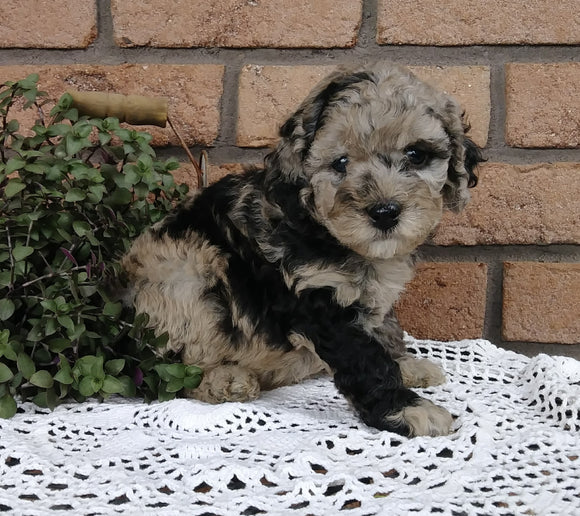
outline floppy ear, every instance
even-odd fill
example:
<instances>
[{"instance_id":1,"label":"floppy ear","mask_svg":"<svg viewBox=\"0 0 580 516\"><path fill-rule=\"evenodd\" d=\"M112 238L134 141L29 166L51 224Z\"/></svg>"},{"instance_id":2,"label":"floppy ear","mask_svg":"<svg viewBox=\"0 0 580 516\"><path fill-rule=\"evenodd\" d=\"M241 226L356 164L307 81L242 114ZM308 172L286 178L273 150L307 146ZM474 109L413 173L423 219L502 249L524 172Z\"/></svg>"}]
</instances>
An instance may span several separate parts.
<instances>
[{"instance_id":1,"label":"floppy ear","mask_svg":"<svg viewBox=\"0 0 580 516\"><path fill-rule=\"evenodd\" d=\"M371 75L366 72L352 72L338 71L329 76L316 86L295 112L281 127L279 132L281 139L276 149L267 159L278 159L279 163L284 166L291 175L299 174L299 170L303 161L306 157L315 138L317 132L324 124L326 109L334 102L340 100L340 93L350 88L355 84L367 80L373 80Z\"/></svg>"},{"instance_id":2,"label":"floppy ear","mask_svg":"<svg viewBox=\"0 0 580 516\"><path fill-rule=\"evenodd\" d=\"M446 184L443 189L443 197L446 208L454 212L459 212L468 203L470 196L468 189L477 185L478 179L475 173L475 169L479 163L485 161L482 155L480 147L471 140L466 134L471 127L464 120L464 114L460 112L457 104L450 99L446 106L446 115L443 119L445 129L450 139L451 151Z\"/></svg>"}]
</instances>

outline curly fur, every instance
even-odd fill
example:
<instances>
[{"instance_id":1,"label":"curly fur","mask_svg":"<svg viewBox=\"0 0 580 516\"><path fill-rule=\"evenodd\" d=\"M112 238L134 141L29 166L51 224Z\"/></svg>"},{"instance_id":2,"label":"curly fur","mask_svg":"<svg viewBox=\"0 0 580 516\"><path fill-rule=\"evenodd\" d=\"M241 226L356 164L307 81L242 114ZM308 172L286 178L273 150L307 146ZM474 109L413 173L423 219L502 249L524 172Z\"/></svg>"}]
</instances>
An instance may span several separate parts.
<instances>
[{"instance_id":1,"label":"curly fur","mask_svg":"<svg viewBox=\"0 0 580 516\"><path fill-rule=\"evenodd\" d=\"M138 238L122 262L129 279L134 304L138 312L146 312L157 332L168 332L170 349L181 352L184 363L200 365L206 372L200 388L188 394L211 403L255 398L261 390L293 383L324 371L331 373L338 389L348 398L366 424L406 435L438 435L450 432L451 416L444 410L421 398L408 387L440 383L445 379L438 366L406 356L401 331L392 311L393 304L413 274L413 252L439 224L443 208L459 211L469 199L468 187L477 183L473 169L481 159L478 147L466 137L462 114L456 102L397 65L378 64L367 68L336 71L317 86L280 130L281 142L265 159L265 167L225 178L198 193L161 223Z\"/></svg>"}]
</instances>

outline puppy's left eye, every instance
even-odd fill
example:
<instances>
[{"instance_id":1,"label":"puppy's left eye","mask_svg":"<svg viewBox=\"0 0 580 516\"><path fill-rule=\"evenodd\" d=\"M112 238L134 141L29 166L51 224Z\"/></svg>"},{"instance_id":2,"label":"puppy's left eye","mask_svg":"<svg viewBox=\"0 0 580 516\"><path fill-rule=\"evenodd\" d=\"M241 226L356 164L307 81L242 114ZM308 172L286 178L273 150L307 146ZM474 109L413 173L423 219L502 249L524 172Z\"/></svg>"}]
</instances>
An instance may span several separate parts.
<instances>
[{"instance_id":1,"label":"puppy's left eye","mask_svg":"<svg viewBox=\"0 0 580 516\"><path fill-rule=\"evenodd\" d=\"M411 146L405 149L405 155L409 163L417 167L421 166L426 164L429 158L429 154L426 151L414 146Z\"/></svg>"},{"instance_id":2,"label":"puppy's left eye","mask_svg":"<svg viewBox=\"0 0 580 516\"><path fill-rule=\"evenodd\" d=\"M343 174L346 173L346 169L348 162L348 157L344 156L343 156L335 160L332 164L332 168L338 172Z\"/></svg>"}]
</instances>

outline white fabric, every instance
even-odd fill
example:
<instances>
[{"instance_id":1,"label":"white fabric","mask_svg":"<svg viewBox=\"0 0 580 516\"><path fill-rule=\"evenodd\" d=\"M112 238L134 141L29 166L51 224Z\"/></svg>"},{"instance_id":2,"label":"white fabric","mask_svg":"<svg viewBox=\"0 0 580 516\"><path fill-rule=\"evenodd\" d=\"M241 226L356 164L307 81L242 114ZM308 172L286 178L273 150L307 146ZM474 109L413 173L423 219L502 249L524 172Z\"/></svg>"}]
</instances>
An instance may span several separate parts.
<instances>
[{"instance_id":1,"label":"white fabric","mask_svg":"<svg viewBox=\"0 0 580 516\"><path fill-rule=\"evenodd\" d=\"M55 514L228 515L437 514L531 514L580 515L580 362L571 359L541 355L532 359L499 349L485 340L444 343L409 340L410 348L422 356L441 362L448 374L448 384L423 390L426 397L448 408L456 418L454 433L448 437L407 439L391 433L374 430L361 423L327 377L264 393L257 402L214 406L184 399L147 405L136 400L117 400L100 404L93 402L62 406L51 412L27 404L11 421L0 420L0 509L13 514L40 515Z\"/></svg>"}]
</instances>

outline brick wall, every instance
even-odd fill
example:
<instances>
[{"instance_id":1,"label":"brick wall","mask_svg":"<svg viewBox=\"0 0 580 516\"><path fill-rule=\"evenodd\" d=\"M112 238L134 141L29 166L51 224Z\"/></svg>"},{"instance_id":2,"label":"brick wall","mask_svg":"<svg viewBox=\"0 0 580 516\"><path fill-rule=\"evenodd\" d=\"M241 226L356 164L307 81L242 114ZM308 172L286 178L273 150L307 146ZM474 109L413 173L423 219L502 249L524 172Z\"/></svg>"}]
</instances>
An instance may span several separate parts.
<instances>
[{"instance_id":1,"label":"brick wall","mask_svg":"<svg viewBox=\"0 0 580 516\"><path fill-rule=\"evenodd\" d=\"M69 88L169 96L172 117L194 150L209 146L212 179L240 169L239 163L258 163L275 139L277 127L315 83L337 64L383 59L410 65L416 73L456 96L468 112L474 139L484 147L488 162L480 169L480 183L467 210L458 216L447 215L431 244L422 247L423 265L397 308L404 328L418 337L453 339L482 337L524 353L553 352L580 357L580 57L580 11L576 0L521 2L486 1L384 0L160 0L148 2L133 0L4 0L0 25L0 83L39 71L43 88L56 96ZM151 128L160 154L186 160L170 130ZM189 181L188 166L184 166L178 176Z\"/></svg>"}]
</instances>

